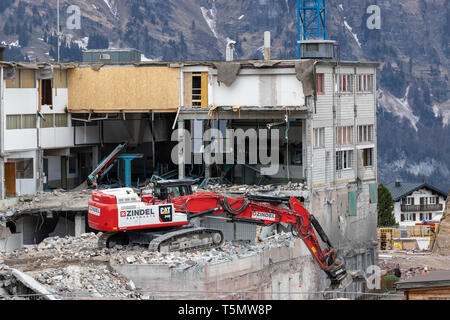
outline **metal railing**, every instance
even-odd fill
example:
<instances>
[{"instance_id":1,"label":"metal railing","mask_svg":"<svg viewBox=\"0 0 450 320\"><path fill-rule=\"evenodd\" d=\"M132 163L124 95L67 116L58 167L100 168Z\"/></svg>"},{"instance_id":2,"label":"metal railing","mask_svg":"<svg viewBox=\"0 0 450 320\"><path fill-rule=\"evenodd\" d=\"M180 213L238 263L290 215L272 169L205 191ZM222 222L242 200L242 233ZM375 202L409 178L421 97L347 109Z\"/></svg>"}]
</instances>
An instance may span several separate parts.
<instances>
[{"instance_id":1,"label":"metal railing","mask_svg":"<svg viewBox=\"0 0 450 320\"><path fill-rule=\"evenodd\" d=\"M425 205L421 204L419 205L401 205L401 211L404 212L412 212L431 211L442 211L443 209L443 204L429 204Z\"/></svg>"}]
</instances>

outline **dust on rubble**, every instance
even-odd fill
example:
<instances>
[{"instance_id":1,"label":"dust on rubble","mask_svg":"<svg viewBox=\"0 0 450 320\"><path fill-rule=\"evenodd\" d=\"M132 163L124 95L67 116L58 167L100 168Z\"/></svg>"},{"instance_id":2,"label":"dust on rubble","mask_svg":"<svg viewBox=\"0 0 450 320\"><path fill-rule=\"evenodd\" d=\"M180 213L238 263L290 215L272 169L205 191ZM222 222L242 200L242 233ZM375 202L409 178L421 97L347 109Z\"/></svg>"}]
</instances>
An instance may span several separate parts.
<instances>
[{"instance_id":1,"label":"dust on rubble","mask_svg":"<svg viewBox=\"0 0 450 320\"><path fill-rule=\"evenodd\" d=\"M146 247L134 246L119 246L109 249L98 249L97 244L100 234L89 233L77 237L59 237L47 238L37 246L29 246L0 257L3 261L0 266L17 269L26 273L43 285L49 290L66 298L120 298L143 299L148 297L139 292L133 282L116 272L112 266L116 264L143 264L166 265L170 268L182 271L189 269L195 272L200 272L207 263L213 264L258 254L267 248L293 246L295 239L291 234L276 234L266 241L256 244L251 244L247 242L226 242L219 248L186 252L161 253L148 251ZM2 280L0 276L0 287L2 287Z\"/></svg>"},{"instance_id":2,"label":"dust on rubble","mask_svg":"<svg viewBox=\"0 0 450 320\"><path fill-rule=\"evenodd\" d=\"M388 250L390 251L379 251L379 266L383 273L391 273L398 265L401 272L401 280L405 280L421 274L426 268L430 271L437 270L450 270L450 256L427 252L415 253L417 252L399 252Z\"/></svg>"}]
</instances>

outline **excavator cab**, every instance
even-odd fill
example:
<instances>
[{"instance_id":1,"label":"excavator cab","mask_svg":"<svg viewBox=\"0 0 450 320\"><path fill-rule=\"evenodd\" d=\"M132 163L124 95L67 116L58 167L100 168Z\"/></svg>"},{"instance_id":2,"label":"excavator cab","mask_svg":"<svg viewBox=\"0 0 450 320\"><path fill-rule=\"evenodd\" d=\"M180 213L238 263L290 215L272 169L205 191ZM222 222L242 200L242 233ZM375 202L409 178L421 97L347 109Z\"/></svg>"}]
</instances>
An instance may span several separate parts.
<instances>
[{"instance_id":1,"label":"excavator cab","mask_svg":"<svg viewBox=\"0 0 450 320\"><path fill-rule=\"evenodd\" d=\"M162 201L166 200L170 198L179 197L185 196L193 194L192 186L198 182L197 180L184 179L182 180L168 180L156 181L154 184L154 195L158 200Z\"/></svg>"}]
</instances>

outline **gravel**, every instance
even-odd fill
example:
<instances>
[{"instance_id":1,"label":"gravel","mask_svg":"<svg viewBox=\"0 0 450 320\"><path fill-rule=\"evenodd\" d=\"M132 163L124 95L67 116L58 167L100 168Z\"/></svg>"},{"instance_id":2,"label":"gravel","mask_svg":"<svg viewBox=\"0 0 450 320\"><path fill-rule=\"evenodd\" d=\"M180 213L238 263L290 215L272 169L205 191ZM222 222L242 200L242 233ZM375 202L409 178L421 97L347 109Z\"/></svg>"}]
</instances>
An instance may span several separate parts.
<instances>
[{"instance_id":1,"label":"gravel","mask_svg":"<svg viewBox=\"0 0 450 320\"><path fill-rule=\"evenodd\" d=\"M290 234L280 234L272 236L270 240L255 244L251 244L247 242L226 242L219 248L186 252L161 253L148 251L146 247L134 246L124 246L120 248L98 249L97 242L100 234L88 233L77 238L73 237L59 237L47 238L37 246L30 246L3 256L4 262L0 266L6 268L11 267L25 272L47 288L47 289L64 298L97 298L144 299L145 297L138 292L134 283L115 272L111 265L118 264L131 264L164 265L181 271L190 269L201 270L206 263L214 264L254 255L261 253L265 248L272 247L291 246L295 238ZM0 287L6 287L2 279L9 279L0 273Z\"/></svg>"}]
</instances>

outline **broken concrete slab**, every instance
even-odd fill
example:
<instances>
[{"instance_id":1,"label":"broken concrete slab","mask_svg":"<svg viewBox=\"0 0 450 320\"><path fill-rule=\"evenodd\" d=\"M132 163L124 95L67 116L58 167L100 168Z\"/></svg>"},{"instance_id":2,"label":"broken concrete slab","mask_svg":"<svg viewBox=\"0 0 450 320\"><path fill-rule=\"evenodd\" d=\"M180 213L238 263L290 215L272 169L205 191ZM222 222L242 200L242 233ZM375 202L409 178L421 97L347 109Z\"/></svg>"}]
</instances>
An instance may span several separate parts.
<instances>
[{"instance_id":1,"label":"broken concrete slab","mask_svg":"<svg viewBox=\"0 0 450 320\"><path fill-rule=\"evenodd\" d=\"M54 293L49 291L49 290L34 279L28 275L18 270L14 269L13 268L12 274L14 277L26 287L35 293L36 295L45 300L61 300L56 296L54 294Z\"/></svg>"},{"instance_id":2,"label":"broken concrete slab","mask_svg":"<svg viewBox=\"0 0 450 320\"><path fill-rule=\"evenodd\" d=\"M55 190L52 192L42 192L30 198L20 197L16 201L5 204L0 210L0 225L5 227L7 222L13 220L16 216L24 214L32 214L44 212L50 213L53 212L86 212L88 209L88 202L91 196L91 190L85 190L77 192L66 192L62 190Z\"/></svg>"},{"instance_id":3,"label":"broken concrete slab","mask_svg":"<svg viewBox=\"0 0 450 320\"><path fill-rule=\"evenodd\" d=\"M295 241L294 245L295 251L288 247L268 247L250 256L244 257L235 256L234 260L219 262L210 262L187 269L172 268L167 265L146 265L114 264L113 268L128 278L132 279L138 288L146 291L155 299L259 299L321 299L320 294L314 296L302 295L300 286L310 282L314 283L310 289L315 292L320 291L322 273L310 255L301 248L302 242ZM311 271L305 276L309 279L303 279L305 268ZM292 254L298 255L295 259Z\"/></svg>"}]
</instances>

